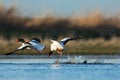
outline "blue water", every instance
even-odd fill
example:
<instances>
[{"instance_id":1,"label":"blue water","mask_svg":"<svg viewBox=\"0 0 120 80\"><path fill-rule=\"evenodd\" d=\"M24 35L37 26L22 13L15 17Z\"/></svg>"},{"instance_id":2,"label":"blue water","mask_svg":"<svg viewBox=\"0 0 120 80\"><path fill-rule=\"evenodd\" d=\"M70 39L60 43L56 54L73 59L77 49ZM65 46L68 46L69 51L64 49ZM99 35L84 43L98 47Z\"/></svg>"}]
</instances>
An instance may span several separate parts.
<instances>
[{"instance_id":1,"label":"blue water","mask_svg":"<svg viewBox=\"0 0 120 80\"><path fill-rule=\"evenodd\" d=\"M0 63L0 80L120 80L120 65L118 64L56 64L56 65L52 63Z\"/></svg>"}]
</instances>

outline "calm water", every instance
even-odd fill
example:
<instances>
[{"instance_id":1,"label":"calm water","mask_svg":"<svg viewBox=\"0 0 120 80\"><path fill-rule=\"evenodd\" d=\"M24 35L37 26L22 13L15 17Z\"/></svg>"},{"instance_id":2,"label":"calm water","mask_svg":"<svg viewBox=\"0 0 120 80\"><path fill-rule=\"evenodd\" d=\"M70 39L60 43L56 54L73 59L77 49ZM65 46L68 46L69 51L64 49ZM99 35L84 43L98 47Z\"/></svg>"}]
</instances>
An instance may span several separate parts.
<instances>
[{"instance_id":1,"label":"calm water","mask_svg":"<svg viewBox=\"0 0 120 80\"><path fill-rule=\"evenodd\" d=\"M2 62L1 64L0 62L0 80L120 80L120 65L118 64L61 64L57 65L50 63L11 63L7 62L7 63Z\"/></svg>"}]
</instances>

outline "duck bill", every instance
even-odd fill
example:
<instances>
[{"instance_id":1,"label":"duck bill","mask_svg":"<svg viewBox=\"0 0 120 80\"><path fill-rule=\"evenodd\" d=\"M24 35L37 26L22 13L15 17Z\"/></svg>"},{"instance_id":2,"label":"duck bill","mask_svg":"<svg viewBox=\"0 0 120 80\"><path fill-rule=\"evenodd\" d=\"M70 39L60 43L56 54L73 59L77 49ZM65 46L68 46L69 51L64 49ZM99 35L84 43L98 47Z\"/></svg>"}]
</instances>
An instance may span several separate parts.
<instances>
[{"instance_id":1,"label":"duck bill","mask_svg":"<svg viewBox=\"0 0 120 80\"><path fill-rule=\"evenodd\" d=\"M18 39L16 39L15 42L18 43Z\"/></svg>"}]
</instances>

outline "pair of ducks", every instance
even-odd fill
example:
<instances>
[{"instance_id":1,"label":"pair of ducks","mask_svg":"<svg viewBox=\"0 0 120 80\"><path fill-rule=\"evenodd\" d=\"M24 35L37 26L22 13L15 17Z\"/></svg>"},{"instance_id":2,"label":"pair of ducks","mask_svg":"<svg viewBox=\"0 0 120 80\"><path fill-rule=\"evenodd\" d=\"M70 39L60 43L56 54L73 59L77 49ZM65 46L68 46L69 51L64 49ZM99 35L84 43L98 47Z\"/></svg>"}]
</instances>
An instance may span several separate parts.
<instances>
[{"instance_id":1,"label":"pair of ducks","mask_svg":"<svg viewBox=\"0 0 120 80\"><path fill-rule=\"evenodd\" d=\"M21 38L16 39L16 43L17 42L23 43L22 44L20 47L13 51L6 54L7 55L9 55L16 52L17 51L27 49L33 49L37 51L38 53L42 53L42 52L45 48L45 44L42 44L40 40L41 39L36 38L32 38L29 42L25 42L25 40ZM60 55L62 55L63 50L65 49L65 45L68 41L73 40L77 39L76 38L68 37L64 38L62 40L58 41L50 39L51 43L52 41L50 48L50 52L48 53L50 57L53 53L53 51L58 51L56 52Z\"/></svg>"}]
</instances>

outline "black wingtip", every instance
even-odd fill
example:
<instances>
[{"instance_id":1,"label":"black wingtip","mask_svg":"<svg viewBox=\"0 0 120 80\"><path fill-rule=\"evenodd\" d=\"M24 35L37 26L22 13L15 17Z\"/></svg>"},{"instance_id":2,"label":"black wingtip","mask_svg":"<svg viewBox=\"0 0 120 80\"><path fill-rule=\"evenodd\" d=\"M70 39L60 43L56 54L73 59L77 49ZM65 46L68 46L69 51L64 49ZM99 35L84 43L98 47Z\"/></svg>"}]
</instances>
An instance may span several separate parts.
<instances>
[{"instance_id":1,"label":"black wingtip","mask_svg":"<svg viewBox=\"0 0 120 80\"><path fill-rule=\"evenodd\" d=\"M10 55L14 53L13 51L11 52L4 54L6 55Z\"/></svg>"}]
</instances>

